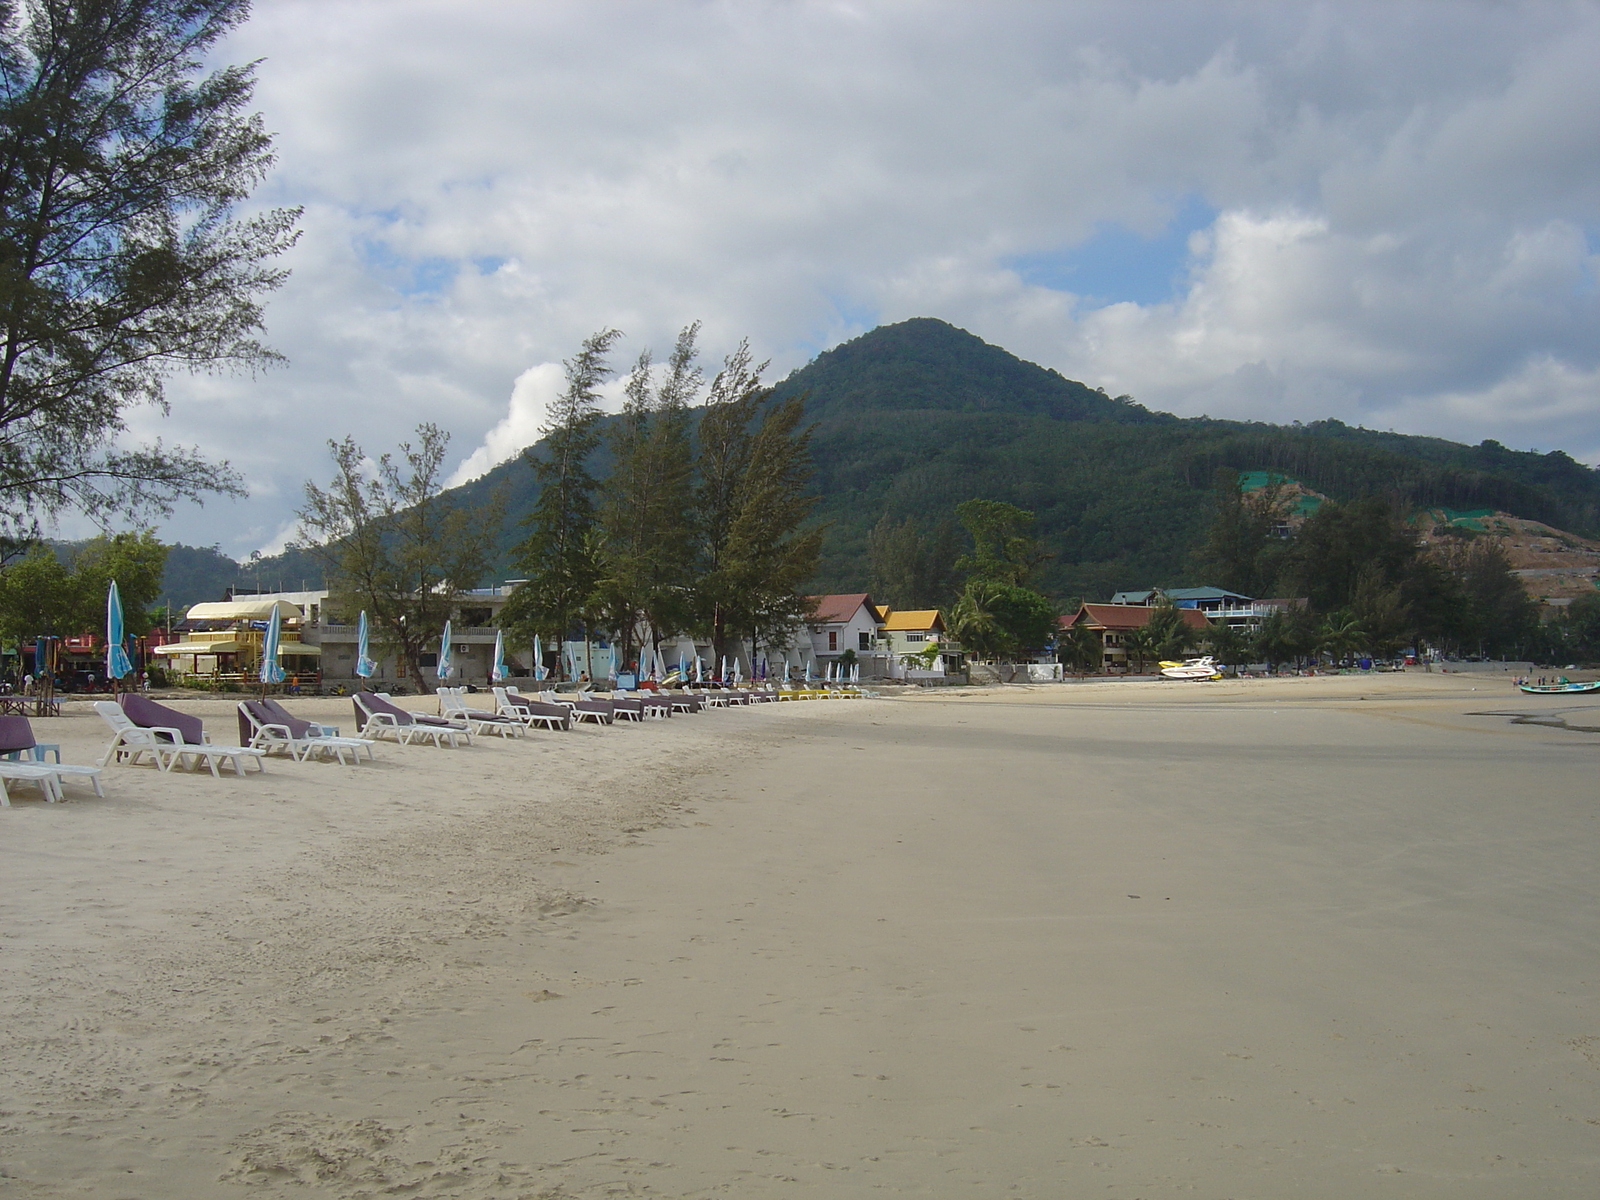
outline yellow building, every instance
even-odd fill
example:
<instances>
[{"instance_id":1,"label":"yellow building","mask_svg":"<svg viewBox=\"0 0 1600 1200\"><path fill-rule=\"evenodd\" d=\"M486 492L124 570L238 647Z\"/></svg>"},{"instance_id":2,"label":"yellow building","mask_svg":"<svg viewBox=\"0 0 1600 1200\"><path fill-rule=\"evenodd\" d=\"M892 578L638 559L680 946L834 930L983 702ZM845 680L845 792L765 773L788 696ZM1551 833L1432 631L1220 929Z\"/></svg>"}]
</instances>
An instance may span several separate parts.
<instances>
[{"instance_id":1,"label":"yellow building","mask_svg":"<svg viewBox=\"0 0 1600 1200\"><path fill-rule=\"evenodd\" d=\"M931 642L940 646L940 654L932 669L941 674L946 670L959 669L962 657L960 649L949 639L939 610L896 610L882 606L879 610L879 642L895 666L891 673L896 674L905 668L903 660L906 656L923 654Z\"/></svg>"},{"instance_id":2,"label":"yellow building","mask_svg":"<svg viewBox=\"0 0 1600 1200\"><path fill-rule=\"evenodd\" d=\"M165 659L171 671L179 675L221 678L253 677L258 671L267 626L275 608L281 620L280 661L289 674L316 673L321 653L320 647L303 643L299 636L306 619L301 607L285 600L253 597L242 597L229 601L196 604L189 609L180 625L181 641L152 648L152 653Z\"/></svg>"}]
</instances>

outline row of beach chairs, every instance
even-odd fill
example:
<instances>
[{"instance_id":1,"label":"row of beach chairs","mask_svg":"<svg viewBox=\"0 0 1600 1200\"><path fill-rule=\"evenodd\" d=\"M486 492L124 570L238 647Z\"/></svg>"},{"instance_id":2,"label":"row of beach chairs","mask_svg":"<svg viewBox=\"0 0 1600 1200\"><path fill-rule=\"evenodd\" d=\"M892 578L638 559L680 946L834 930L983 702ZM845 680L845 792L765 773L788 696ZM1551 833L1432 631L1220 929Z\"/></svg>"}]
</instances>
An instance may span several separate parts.
<instances>
[{"instance_id":1,"label":"row of beach chairs","mask_svg":"<svg viewBox=\"0 0 1600 1200\"><path fill-rule=\"evenodd\" d=\"M392 738L401 743L428 742L441 746L469 743L477 736L523 737L536 727L564 732L580 724L608 726L620 721L640 722L699 712L706 708L773 702L779 698L775 689L746 689L715 692L664 692L614 693L604 696L586 692L567 694L546 691L532 697L501 687L493 688L494 710L469 707L464 688L438 688L440 712L437 716L417 714L398 706L384 693L360 692L351 697L362 737Z\"/></svg>"},{"instance_id":2,"label":"row of beach chairs","mask_svg":"<svg viewBox=\"0 0 1600 1200\"><path fill-rule=\"evenodd\" d=\"M26 716L0 715L0 805L10 806L10 787L21 782L35 787L48 802L61 801L66 779L83 780L103 797L99 772L111 762L135 764L147 759L161 771L208 768L214 777L226 765L242 776L250 764L262 772L266 755L282 752L296 761L324 760L352 765L371 757L377 740L454 747L480 737L521 738L534 729L569 731L577 725L660 720L710 709L799 699L842 698L864 695L856 689L746 687L716 690L598 694L542 692L534 697L496 686L493 710L470 707L465 688L439 688L439 715L419 714L398 706L386 693L358 692L353 697L357 736L342 736L340 729L297 718L272 697L238 702L238 744L213 744L201 719L133 692L93 705L113 734L112 742L96 766L60 763L60 746L37 743Z\"/></svg>"}]
</instances>

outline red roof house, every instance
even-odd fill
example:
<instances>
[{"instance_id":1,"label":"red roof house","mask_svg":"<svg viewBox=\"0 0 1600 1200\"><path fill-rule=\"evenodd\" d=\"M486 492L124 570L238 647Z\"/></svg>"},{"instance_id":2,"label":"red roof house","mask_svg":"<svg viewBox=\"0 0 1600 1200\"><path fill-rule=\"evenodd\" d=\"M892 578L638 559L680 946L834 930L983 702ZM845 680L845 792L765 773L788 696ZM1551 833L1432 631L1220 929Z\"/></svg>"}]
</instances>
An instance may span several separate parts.
<instances>
[{"instance_id":1,"label":"red roof house","mask_svg":"<svg viewBox=\"0 0 1600 1200\"><path fill-rule=\"evenodd\" d=\"M1147 625L1158 610L1155 606L1116 604L1083 604L1075 614L1058 618L1063 629L1081 626L1099 633L1102 645L1102 669L1125 671L1129 666L1124 641L1128 634ZM1180 621L1198 633L1210 628L1208 618L1198 609L1177 609Z\"/></svg>"}]
</instances>

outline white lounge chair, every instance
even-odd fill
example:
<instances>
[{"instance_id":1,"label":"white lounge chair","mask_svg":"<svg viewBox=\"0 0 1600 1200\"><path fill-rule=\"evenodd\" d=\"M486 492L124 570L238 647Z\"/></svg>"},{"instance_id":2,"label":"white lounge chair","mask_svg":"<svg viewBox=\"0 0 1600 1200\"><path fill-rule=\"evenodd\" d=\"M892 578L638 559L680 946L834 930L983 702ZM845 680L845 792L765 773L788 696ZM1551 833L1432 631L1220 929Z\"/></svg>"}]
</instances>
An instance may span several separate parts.
<instances>
[{"instance_id":1,"label":"white lounge chair","mask_svg":"<svg viewBox=\"0 0 1600 1200\"><path fill-rule=\"evenodd\" d=\"M587 693L580 693L574 696L565 696L556 692L548 691L541 694L541 700L547 703L560 704L570 709L574 722L586 722L604 725L612 725L615 718L615 708L610 701L600 700Z\"/></svg>"},{"instance_id":2,"label":"white lounge chair","mask_svg":"<svg viewBox=\"0 0 1600 1200\"><path fill-rule=\"evenodd\" d=\"M614 692L608 701L612 706L614 719L622 721L642 722L648 715L642 697Z\"/></svg>"},{"instance_id":3,"label":"white lounge chair","mask_svg":"<svg viewBox=\"0 0 1600 1200\"><path fill-rule=\"evenodd\" d=\"M118 765L125 761L136 765L144 754L148 754L158 769L164 772L169 770L176 755L175 740L181 741L181 735L174 730L169 732L173 735L160 740L156 736L156 731L138 726L128 719L116 703L109 701L97 701L94 705L95 711L112 730L114 739L98 763L103 767L114 758Z\"/></svg>"},{"instance_id":4,"label":"white lounge chair","mask_svg":"<svg viewBox=\"0 0 1600 1200\"><path fill-rule=\"evenodd\" d=\"M471 745L471 728L442 718L412 713L394 704L388 697L378 693L356 692L352 698L357 720L362 723L358 734L365 738L392 737L403 745L432 740L435 746L442 747L447 743L453 748L458 746L463 738Z\"/></svg>"},{"instance_id":5,"label":"white lounge chair","mask_svg":"<svg viewBox=\"0 0 1600 1200\"><path fill-rule=\"evenodd\" d=\"M241 701L238 705L241 738L250 746L269 753L282 749L298 762L321 755L344 764L346 754L350 755L352 764L359 762L361 753L365 751L369 759L373 758L373 740L364 738L349 738L323 732L323 726L294 717L271 699Z\"/></svg>"},{"instance_id":6,"label":"white lounge chair","mask_svg":"<svg viewBox=\"0 0 1600 1200\"><path fill-rule=\"evenodd\" d=\"M55 777L54 785L38 782L38 774L32 770L21 771L13 770L10 777L14 780L34 782L51 802L61 799L62 784L68 776L88 779L97 796L104 796L99 780L100 768L86 765L61 764L59 745L39 746L27 717L22 715L0 715L0 765L13 768L22 766L42 767ZM46 751L54 751L56 761L45 767L44 760ZM5 786L0 782L0 794Z\"/></svg>"},{"instance_id":7,"label":"white lounge chair","mask_svg":"<svg viewBox=\"0 0 1600 1200\"><path fill-rule=\"evenodd\" d=\"M170 771L173 766L188 767L204 762L215 778L220 776L218 761L230 762L237 775L243 776L245 762L254 761L258 771L265 771L262 761L265 752L257 748L212 744L199 719L178 712L133 693L123 695L122 705L105 701L96 702L94 708L116 735L98 765L103 768L114 756L119 763L126 757L135 763L142 753L149 752L161 772Z\"/></svg>"},{"instance_id":8,"label":"white lounge chair","mask_svg":"<svg viewBox=\"0 0 1600 1200\"><path fill-rule=\"evenodd\" d=\"M438 688L437 693L442 716L452 721L466 724L478 735L494 734L503 737L524 737L528 728L523 722L504 715L468 708L465 699L465 691L461 688Z\"/></svg>"},{"instance_id":9,"label":"white lounge chair","mask_svg":"<svg viewBox=\"0 0 1600 1200\"><path fill-rule=\"evenodd\" d=\"M0 806L10 807L9 786L14 783L25 782L33 784L47 802L53 803L62 799L59 774L43 763L0 760Z\"/></svg>"},{"instance_id":10,"label":"white lounge chair","mask_svg":"<svg viewBox=\"0 0 1600 1200\"><path fill-rule=\"evenodd\" d=\"M535 701L502 687L496 687L492 689L495 696L497 713L520 721L530 727L537 724L556 730L569 730L572 723L572 711L565 706Z\"/></svg>"}]
</instances>

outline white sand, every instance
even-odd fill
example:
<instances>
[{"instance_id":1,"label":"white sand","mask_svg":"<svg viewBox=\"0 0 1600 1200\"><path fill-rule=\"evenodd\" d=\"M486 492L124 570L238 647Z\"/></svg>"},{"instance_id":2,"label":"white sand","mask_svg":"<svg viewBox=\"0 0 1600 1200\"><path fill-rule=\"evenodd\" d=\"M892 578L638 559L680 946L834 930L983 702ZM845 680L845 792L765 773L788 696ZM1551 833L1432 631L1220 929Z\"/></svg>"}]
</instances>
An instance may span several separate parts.
<instances>
[{"instance_id":1,"label":"white sand","mask_svg":"<svg viewBox=\"0 0 1600 1200\"><path fill-rule=\"evenodd\" d=\"M1600 800L1596 736L1467 713L1566 709L1572 722L1600 725L1600 702L1522 698L1502 678L1410 676L1196 685L1088 684L870 702L771 706L456 750L388 747L362 768L277 761L242 781L110 767L103 802L76 788L65 806L18 797L0 816L5 892L0 911L0 1195L25 1197L410 1196L558 1197L641 1196L1589 1197L1600 1174ZM86 714L37 725L81 762L106 741ZM234 731L221 702L196 704L219 742ZM331 700L299 707L350 722Z\"/></svg>"}]
</instances>

